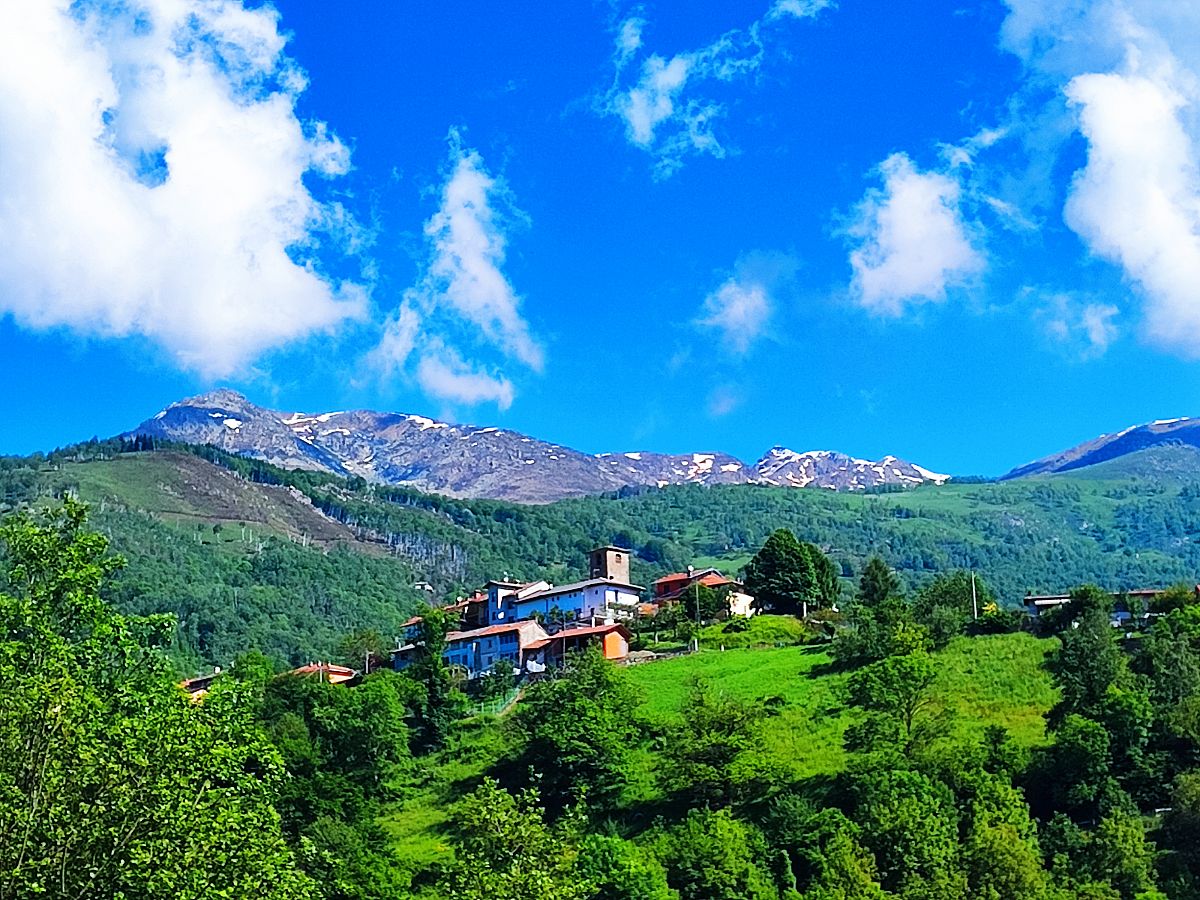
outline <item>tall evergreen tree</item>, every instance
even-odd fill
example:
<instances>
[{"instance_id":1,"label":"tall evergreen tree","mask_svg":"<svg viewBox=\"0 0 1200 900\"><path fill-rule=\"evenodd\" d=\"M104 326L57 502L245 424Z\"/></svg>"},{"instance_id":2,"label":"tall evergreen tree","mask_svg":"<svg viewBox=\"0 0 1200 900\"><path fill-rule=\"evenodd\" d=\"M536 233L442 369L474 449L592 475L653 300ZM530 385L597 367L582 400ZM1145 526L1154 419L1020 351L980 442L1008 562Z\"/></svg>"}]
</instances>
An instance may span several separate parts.
<instances>
[{"instance_id":1,"label":"tall evergreen tree","mask_svg":"<svg viewBox=\"0 0 1200 900\"><path fill-rule=\"evenodd\" d=\"M424 688L424 696L418 704L416 712L416 731L413 747L425 753L438 749L444 744L450 728L461 705L461 697L455 689L444 656L447 644L446 635L452 624L446 611L434 608L427 611L419 624L416 643L419 650L407 673Z\"/></svg>"},{"instance_id":2,"label":"tall evergreen tree","mask_svg":"<svg viewBox=\"0 0 1200 900\"><path fill-rule=\"evenodd\" d=\"M865 566L860 578L857 600L860 605L875 610L882 608L899 594L899 582L894 573L879 556L873 556Z\"/></svg>"}]
</instances>

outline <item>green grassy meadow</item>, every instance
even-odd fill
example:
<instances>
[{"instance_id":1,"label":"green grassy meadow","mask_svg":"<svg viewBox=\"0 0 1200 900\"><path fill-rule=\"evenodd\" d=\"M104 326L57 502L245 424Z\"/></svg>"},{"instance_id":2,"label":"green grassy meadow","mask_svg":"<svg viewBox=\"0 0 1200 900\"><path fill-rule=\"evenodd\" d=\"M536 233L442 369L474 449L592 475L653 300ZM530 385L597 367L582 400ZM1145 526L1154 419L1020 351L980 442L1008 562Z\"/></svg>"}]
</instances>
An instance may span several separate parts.
<instances>
[{"instance_id":1,"label":"green grassy meadow","mask_svg":"<svg viewBox=\"0 0 1200 900\"><path fill-rule=\"evenodd\" d=\"M666 724L678 716L688 694L690 679L701 676L732 696L745 699L781 696L785 702L782 714L764 724L762 748L764 756L796 778L835 773L843 766L842 734L851 720L841 696L847 673L832 671L830 656L817 646L730 650L705 652L631 667L630 678L644 694L642 713L651 723ZM1043 716L1056 700L1055 691L1042 665L1054 642L1020 634L958 638L937 655L936 707L954 711L957 728L969 733L981 733L987 725L1002 725L1025 747L1045 742Z\"/></svg>"},{"instance_id":2,"label":"green grassy meadow","mask_svg":"<svg viewBox=\"0 0 1200 900\"><path fill-rule=\"evenodd\" d=\"M745 699L780 697L785 701L781 713L763 723L758 760L789 781L836 774L847 764L841 738L853 715L846 709L842 693L848 673L834 671L825 648L811 645L761 649L703 650L699 653L632 666L626 672L642 697L639 714L646 722L648 735L662 730L679 717L693 677L700 676L732 696ZM957 639L935 655L937 708L954 710L954 726L964 735L981 733L987 725L1003 725L1020 746L1033 747L1046 742L1042 718L1057 697L1042 663L1056 642L1018 633ZM406 801L389 808L381 821L399 855L413 871L449 859L451 851L442 831L454 801L472 788L505 753L507 737L502 720L483 716L465 723L448 749L416 763L403 784ZM633 806L662 799L655 777L661 762L651 740L637 750L625 798Z\"/></svg>"}]
</instances>

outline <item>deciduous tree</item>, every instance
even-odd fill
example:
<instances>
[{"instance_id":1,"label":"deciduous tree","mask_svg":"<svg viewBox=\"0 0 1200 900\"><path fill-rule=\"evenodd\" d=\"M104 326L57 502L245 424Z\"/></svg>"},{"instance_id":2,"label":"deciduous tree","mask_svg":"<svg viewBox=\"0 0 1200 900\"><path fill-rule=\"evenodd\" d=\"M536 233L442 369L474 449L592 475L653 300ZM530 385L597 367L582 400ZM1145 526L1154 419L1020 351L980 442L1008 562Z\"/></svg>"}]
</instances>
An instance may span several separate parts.
<instances>
[{"instance_id":1,"label":"deciduous tree","mask_svg":"<svg viewBox=\"0 0 1200 900\"><path fill-rule=\"evenodd\" d=\"M124 618L101 601L100 587L121 562L107 554L105 539L84 529L85 508L70 500L38 519L22 513L0 527L7 593L0 593L0 864L0 898L57 897L309 897L314 889L285 845L273 804L283 772L279 757L252 722L252 689L234 680L216 682L202 702L193 702L176 684L155 640L174 630L170 620Z\"/></svg>"},{"instance_id":2,"label":"deciduous tree","mask_svg":"<svg viewBox=\"0 0 1200 900\"><path fill-rule=\"evenodd\" d=\"M544 801L555 812L577 803L586 795L588 803L604 809L621 793L629 767L628 763L638 732L634 714L638 696L623 671L604 658L596 647L569 657L562 671L529 687L511 722L523 743L518 761L536 773Z\"/></svg>"}]
</instances>

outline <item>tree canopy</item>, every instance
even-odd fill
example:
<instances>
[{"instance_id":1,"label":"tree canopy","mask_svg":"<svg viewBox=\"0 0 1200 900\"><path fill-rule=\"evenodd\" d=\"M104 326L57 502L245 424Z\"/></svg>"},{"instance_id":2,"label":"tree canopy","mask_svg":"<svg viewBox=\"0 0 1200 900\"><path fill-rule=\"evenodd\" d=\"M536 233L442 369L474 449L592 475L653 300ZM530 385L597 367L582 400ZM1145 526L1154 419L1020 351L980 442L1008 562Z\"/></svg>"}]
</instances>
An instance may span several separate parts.
<instances>
[{"instance_id":1,"label":"tree canopy","mask_svg":"<svg viewBox=\"0 0 1200 900\"><path fill-rule=\"evenodd\" d=\"M838 568L815 544L800 541L788 529L778 529L771 534L745 568L742 576L748 592L754 597L757 608L787 615L806 615L809 607L829 607L835 605L839 597Z\"/></svg>"},{"instance_id":2,"label":"tree canopy","mask_svg":"<svg viewBox=\"0 0 1200 900\"><path fill-rule=\"evenodd\" d=\"M202 703L193 703L176 684L156 643L173 630L168 619L122 617L100 599L101 586L121 562L108 554L104 537L84 531L85 508L67 498L61 507L37 517L22 512L0 527L6 588L0 594L0 783L0 897L71 896L204 898L214 896L309 897L314 889L285 843L274 804L283 780L282 760L253 724L247 686L234 681L215 684Z\"/></svg>"}]
</instances>

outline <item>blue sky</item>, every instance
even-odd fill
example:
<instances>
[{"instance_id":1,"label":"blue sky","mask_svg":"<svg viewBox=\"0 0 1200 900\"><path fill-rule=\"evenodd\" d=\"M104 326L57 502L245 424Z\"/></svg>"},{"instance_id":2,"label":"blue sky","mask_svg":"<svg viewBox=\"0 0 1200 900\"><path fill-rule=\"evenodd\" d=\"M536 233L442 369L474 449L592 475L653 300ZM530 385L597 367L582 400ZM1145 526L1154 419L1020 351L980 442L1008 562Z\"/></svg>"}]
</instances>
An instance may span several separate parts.
<instances>
[{"instance_id":1,"label":"blue sky","mask_svg":"<svg viewBox=\"0 0 1200 900\"><path fill-rule=\"evenodd\" d=\"M7 10L0 26L0 328L7 427L0 452L26 452L126 429L175 399L226 384L276 409L380 408L509 427L592 452L725 450L752 462L773 445L903 457L940 472L992 474L1128 423L1200 413L1200 175L1200 10L1168 2L1032 0L953 5L768 0L735 3L421 4L132 0L57 2Z\"/></svg>"}]
</instances>

